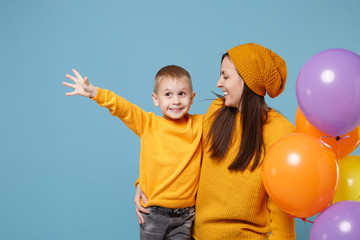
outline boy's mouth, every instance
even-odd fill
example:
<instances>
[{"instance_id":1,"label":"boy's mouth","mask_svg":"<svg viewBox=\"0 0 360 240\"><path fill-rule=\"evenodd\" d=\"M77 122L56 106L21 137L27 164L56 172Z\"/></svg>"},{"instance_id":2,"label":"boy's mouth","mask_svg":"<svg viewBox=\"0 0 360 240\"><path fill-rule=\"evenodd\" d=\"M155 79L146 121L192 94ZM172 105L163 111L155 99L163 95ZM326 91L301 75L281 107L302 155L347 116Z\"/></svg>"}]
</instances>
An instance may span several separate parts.
<instances>
[{"instance_id":1,"label":"boy's mouth","mask_svg":"<svg viewBox=\"0 0 360 240\"><path fill-rule=\"evenodd\" d=\"M178 112L182 110L184 108L169 108L169 110L176 112Z\"/></svg>"}]
</instances>

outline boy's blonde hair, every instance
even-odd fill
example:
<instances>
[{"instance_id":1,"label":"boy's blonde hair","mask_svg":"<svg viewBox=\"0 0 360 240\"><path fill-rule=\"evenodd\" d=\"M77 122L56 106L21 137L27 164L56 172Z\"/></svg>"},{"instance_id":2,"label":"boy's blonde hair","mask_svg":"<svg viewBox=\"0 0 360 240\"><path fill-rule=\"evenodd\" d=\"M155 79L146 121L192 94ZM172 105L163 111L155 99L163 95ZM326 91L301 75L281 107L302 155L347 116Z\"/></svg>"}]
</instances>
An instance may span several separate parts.
<instances>
[{"instance_id":1,"label":"boy's blonde hair","mask_svg":"<svg viewBox=\"0 0 360 240\"><path fill-rule=\"evenodd\" d=\"M154 93L158 93L157 92L162 80L165 78L180 79L184 79L188 80L191 92L192 90L193 92L193 88L190 74L183 68L179 66L175 65L169 65L164 67L159 70L155 77L154 92Z\"/></svg>"}]
</instances>

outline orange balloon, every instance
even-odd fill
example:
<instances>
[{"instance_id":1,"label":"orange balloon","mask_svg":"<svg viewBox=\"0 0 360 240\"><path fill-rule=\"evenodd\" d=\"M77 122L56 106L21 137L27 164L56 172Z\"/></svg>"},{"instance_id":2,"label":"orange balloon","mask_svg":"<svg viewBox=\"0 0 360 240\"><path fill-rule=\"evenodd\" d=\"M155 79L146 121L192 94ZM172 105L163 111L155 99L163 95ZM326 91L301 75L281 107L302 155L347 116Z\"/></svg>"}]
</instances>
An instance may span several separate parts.
<instances>
[{"instance_id":1,"label":"orange balloon","mask_svg":"<svg viewBox=\"0 0 360 240\"><path fill-rule=\"evenodd\" d=\"M331 136L324 133L319 130L312 125L305 117L302 113L299 107L298 107L296 112L295 121L296 128L298 133L307 133L316 137L331 147L331 149L339 159L343 158L351 153L357 148L360 143L359 137L358 128L355 129L349 133L340 137L339 141L335 140L336 136Z\"/></svg>"},{"instance_id":2,"label":"orange balloon","mask_svg":"<svg viewBox=\"0 0 360 240\"><path fill-rule=\"evenodd\" d=\"M263 164L263 182L266 190L270 198L284 211L296 217L305 218L312 216L320 212L327 207L334 197L338 180L339 171L337 161L333 152L322 144L320 140L308 134L300 133L295 133L282 138L272 145L270 149L266 153Z\"/></svg>"}]
</instances>

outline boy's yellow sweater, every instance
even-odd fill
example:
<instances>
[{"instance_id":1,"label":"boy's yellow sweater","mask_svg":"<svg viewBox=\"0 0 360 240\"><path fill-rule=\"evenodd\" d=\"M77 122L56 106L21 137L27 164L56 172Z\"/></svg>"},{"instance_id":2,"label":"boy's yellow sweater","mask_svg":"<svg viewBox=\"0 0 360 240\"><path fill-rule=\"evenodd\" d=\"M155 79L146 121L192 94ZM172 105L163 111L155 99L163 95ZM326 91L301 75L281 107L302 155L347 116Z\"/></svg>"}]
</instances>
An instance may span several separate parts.
<instances>
[{"instance_id":1,"label":"boy's yellow sweater","mask_svg":"<svg viewBox=\"0 0 360 240\"><path fill-rule=\"evenodd\" d=\"M147 207L154 205L169 208L181 208L190 207L195 205L195 198L198 187L201 161L201 143L203 115L187 115L185 121L171 121L150 112L145 111L111 91L98 88L98 93L93 99L100 105L109 109L111 114L120 118L125 124L129 128L140 137L141 144L140 155L140 177L141 187L148 199Z\"/></svg>"},{"instance_id":2,"label":"boy's yellow sweater","mask_svg":"<svg viewBox=\"0 0 360 240\"><path fill-rule=\"evenodd\" d=\"M262 165L259 165L252 173L250 170L240 171L231 171L227 168L232 162L238 151L241 139L241 127L238 116L238 124L234 136L234 140L226 158L221 163L210 158L209 149L209 145L203 145L203 159L196 205L196 215L194 229L194 235L195 239L206 240L237 240L241 239L258 240L272 239L276 240L295 239L295 230L294 219L290 217L269 199L262 182ZM294 126L284 117L278 112L271 110L268 114L268 119L264 129L264 138L266 150L281 137L295 132ZM222 102L215 99L205 116L203 130L203 142L204 144L212 121L211 115L221 106Z\"/></svg>"}]
</instances>

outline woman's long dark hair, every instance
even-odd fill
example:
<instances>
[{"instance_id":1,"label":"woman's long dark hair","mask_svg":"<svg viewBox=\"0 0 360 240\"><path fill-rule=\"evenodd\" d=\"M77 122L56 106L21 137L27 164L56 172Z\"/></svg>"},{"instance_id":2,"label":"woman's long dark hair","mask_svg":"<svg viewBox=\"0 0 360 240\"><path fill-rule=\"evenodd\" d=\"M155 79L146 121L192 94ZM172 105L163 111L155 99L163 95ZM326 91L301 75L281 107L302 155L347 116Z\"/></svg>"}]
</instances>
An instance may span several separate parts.
<instances>
[{"instance_id":1,"label":"woman's long dark hair","mask_svg":"<svg viewBox=\"0 0 360 240\"><path fill-rule=\"evenodd\" d=\"M244 89L239 104L241 112L240 123L242 127L241 136L241 142L239 148L238 154L228 168L231 170L242 171L246 169L253 158L255 158L250 170L253 171L259 164L261 160L262 149L265 153L263 134L263 126L267 119L267 108L264 97L256 94L244 83ZM223 160L227 153L233 140L233 136L236 130L239 131L236 127L237 114L239 114L239 109L235 107L229 107L225 106L223 101L223 106L214 113L214 120L211 125L206 141L207 144L210 144L210 150L211 158L215 159L219 161ZM222 60L230 55L226 54L223 55Z\"/></svg>"}]
</instances>

